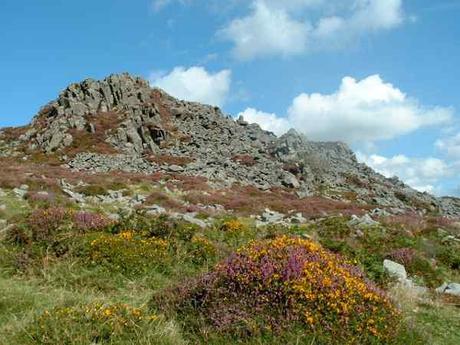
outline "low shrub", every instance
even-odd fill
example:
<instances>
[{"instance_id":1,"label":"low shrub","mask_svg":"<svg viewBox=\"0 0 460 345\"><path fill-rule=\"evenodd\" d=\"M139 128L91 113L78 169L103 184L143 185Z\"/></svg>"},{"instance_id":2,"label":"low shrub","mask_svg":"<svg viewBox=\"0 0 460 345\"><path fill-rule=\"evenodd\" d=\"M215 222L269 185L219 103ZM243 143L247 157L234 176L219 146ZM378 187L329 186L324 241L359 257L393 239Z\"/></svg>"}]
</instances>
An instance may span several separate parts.
<instances>
[{"instance_id":1,"label":"low shrub","mask_svg":"<svg viewBox=\"0 0 460 345\"><path fill-rule=\"evenodd\" d=\"M67 344L107 344L120 343L121 340L128 341L137 338L142 330L146 331L150 327L152 323L157 322L158 316L150 314L144 309L135 307L125 304L114 304L92 303L87 305L80 305L72 307L58 307L49 311L45 310L42 314L36 317L26 329L27 337L36 343L44 345Z\"/></svg>"},{"instance_id":2,"label":"low shrub","mask_svg":"<svg viewBox=\"0 0 460 345\"><path fill-rule=\"evenodd\" d=\"M115 231L123 231L123 229L130 229L141 236L148 238L159 238L168 239L173 238L185 241L190 241L198 229L199 227L195 225L170 218L169 216L163 214L156 217L152 217L141 213L138 213L124 219L113 227Z\"/></svg>"},{"instance_id":3,"label":"low shrub","mask_svg":"<svg viewBox=\"0 0 460 345\"><path fill-rule=\"evenodd\" d=\"M48 192L29 192L26 194L26 198L30 203L45 204L51 204L56 200L56 196L54 193Z\"/></svg>"},{"instance_id":4,"label":"low shrub","mask_svg":"<svg viewBox=\"0 0 460 345\"><path fill-rule=\"evenodd\" d=\"M399 314L383 291L367 280L359 269L340 257L324 249L318 243L298 238L283 236L267 241L255 241L244 247L219 264L209 273L194 281L188 281L168 292L155 296L154 303L165 311L176 313L182 318L185 327L199 333L205 338L212 333L242 337L255 336L263 334L281 334L301 326L307 334L314 334L318 343L339 344L387 344L397 334L396 327L399 321Z\"/></svg>"},{"instance_id":5,"label":"low shrub","mask_svg":"<svg viewBox=\"0 0 460 345\"><path fill-rule=\"evenodd\" d=\"M93 263L106 266L111 269L114 269L125 274L139 274L161 264L167 256L169 247L169 243L163 239L151 238L145 239L132 231L124 231L116 235L106 234L101 235L90 243L90 258Z\"/></svg>"},{"instance_id":6,"label":"low shrub","mask_svg":"<svg viewBox=\"0 0 460 345\"><path fill-rule=\"evenodd\" d=\"M202 236L195 236L191 239L190 250L190 255L192 262L198 264L202 264L216 257L217 251L215 245L211 241L206 238Z\"/></svg>"},{"instance_id":7,"label":"low shrub","mask_svg":"<svg viewBox=\"0 0 460 345\"><path fill-rule=\"evenodd\" d=\"M456 270L460 270L460 246L456 245L444 245L437 255L437 257L441 263L442 263L451 269Z\"/></svg>"},{"instance_id":8,"label":"low shrub","mask_svg":"<svg viewBox=\"0 0 460 345\"><path fill-rule=\"evenodd\" d=\"M70 218L71 212L65 208L59 207L55 207L51 208L43 209L38 209L33 212L29 217L27 222L32 232L32 238L37 241L45 241L49 240L61 230L66 225L67 225Z\"/></svg>"},{"instance_id":9,"label":"low shrub","mask_svg":"<svg viewBox=\"0 0 460 345\"><path fill-rule=\"evenodd\" d=\"M78 230L85 231L93 230L94 231L99 231L104 229L111 225L112 221L106 217L100 214L96 213L83 211L80 211L73 214L73 220L74 224Z\"/></svg>"},{"instance_id":10,"label":"low shrub","mask_svg":"<svg viewBox=\"0 0 460 345\"><path fill-rule=\"evenodd\" d=\"M86 196L91 196L106 195L107 193L107 189L101 185L86 185L88 186L83 186L76 188L76 192L83 194Z\"/></svg>"},{"instance_id":11,"label":"low shrub","mask_svg":"<svg viewBox=\"0 0 460 345\"><path fill-rule=\"evenodd\" d=\"M401 264L405 266L409 266L413 263L417 256L417 252L415 249L411 248L400 248L392 251L387 255L387 258Z\"/></svg>"},{"instance_id":12,"label":"low shrub","mask_svg":"<svg viewBox=\"0 0 460 345\"><path fill-rule=\"evenodd\" d=\"M318 227L318 233L321 237L325 238L329 238L340 239L345 238L351 235L352 230L348 224L348 219L344 217L330 217L321 221L314 226Z\"/></svg>"},{"instance_id":13,"label":"low shrub","mask_svg":"<svg viewBox=\"0 0 460 345\"><path fill-rule=\"evenodd\" d=\"M243 223L236 219L232 219L232 220L225 221L221 226L220 228L222 232L223 231L229 233L237 234L242 232L245 231L245 226Z\"/></svg>"}]
</instances>

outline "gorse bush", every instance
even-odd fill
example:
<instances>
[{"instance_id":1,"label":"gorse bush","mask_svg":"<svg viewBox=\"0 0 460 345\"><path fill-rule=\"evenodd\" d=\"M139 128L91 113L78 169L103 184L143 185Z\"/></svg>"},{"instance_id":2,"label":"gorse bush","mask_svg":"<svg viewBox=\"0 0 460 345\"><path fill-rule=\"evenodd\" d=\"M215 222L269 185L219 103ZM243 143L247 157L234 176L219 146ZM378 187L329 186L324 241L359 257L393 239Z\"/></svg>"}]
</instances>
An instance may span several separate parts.
<instances>
[{"instance_id":1,"label":"gorse bush","mask_svg":"<svg viewBox=\"0 0 460 345\"><path fill-rule=\"evenodd\" d=\"M211 333L225 334L241 337L269 333L279 333L297 327L303 327L305 332L314 334L317 339L329 344L343 343L348 344L387 344L396 333L396 327L399 318L398 313L384 293L371 282L367 281L360 270L342 258L324 249L318 243L298 238L283 236L271 240L265 241L255 241L244 247L216 266L214 270L193 282L189 281L165 294L169 299L163 296L154 298L160 308L178 313L183 319L185 327L191 327L193 332L200 332L204 336Z\"/></svg>"},{"instance_id":2,"label":"gorse bush","mask_svg":"<svg viewBox=\"0 0 460 345\"><path fill-rule=\"evenodd\" d=\"M93 263L106 266L111 269L115 269L126 274L137 274L142 273L151 268L157 266L163 262L167 256L169 247L169 243L165 240L156 238L144 238L132 231L125 231L115 235L107 234L101 235L90 243L90 259Z\"/></svg>"},{"instance_id":3,"label":"gorse bush","mask_svg":"<svg viewBox=\"0 0 460 345\"><path fill-rule=\"evenodd\" d=\"M112 344L123 339L127 341L138 336L138 332L149 327L158 320L157 316L149 313L144 309L135 307L125 304L105 304L96 302L86 305L81 305L73 307L59 307L45 312L35 318L33 322L26 328L27 337L35 343L44 345L67 344Z\"/></svg>"},{"instance_id":4,"label":"gorse bush","mask_svg":"<svg viewBox=\"0 0 460 345\"><path fill-rule=\"evenodd\" d=\"M217 255L217 251L215 245L209 240L203 236L196 235L191 239L190 248L190 255L191 259L194 263L201 264L208 260L212 259Z\"/></svg>"},{"instance_id":5,"label":"gorse bush","mask_svg":"<svg viewBox=\"0 0 460 345\"><path fill-rule=\"evenodd\" d=\"M245 227L243 223L236 219L234 219L226 221L222 224L221 229L222 231L230 233L235 234L242 232L245 230Z\"/></svg>"}]
</instances>

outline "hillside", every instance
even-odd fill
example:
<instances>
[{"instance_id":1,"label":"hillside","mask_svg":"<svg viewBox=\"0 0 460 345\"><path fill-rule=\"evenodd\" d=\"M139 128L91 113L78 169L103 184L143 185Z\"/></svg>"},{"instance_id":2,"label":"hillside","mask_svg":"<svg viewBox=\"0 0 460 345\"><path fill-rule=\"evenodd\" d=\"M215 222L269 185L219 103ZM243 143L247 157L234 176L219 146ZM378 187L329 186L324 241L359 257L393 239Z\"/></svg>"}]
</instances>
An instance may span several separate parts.
<instances>
[{"instance_id":1,"label":"hillside","mask_svg":"<svg viewBox=\"0 0 460 345\"><path fill-rule=\"evenodd\" d=\"M460 266L460 199L440 198L416 191L396 178L389 179L358 162L352 150L341 142L313 142L293 129L279 137L241 119L233 119L216 107L178 100L136 77L121 73L99 81L90 79L68 86L56 99L43 107L27 127L0 129L0 291L0 344L293 344L425 344L454 345L460 340Z\"/></svg>"},{"instance_id":2,"label":"hillside","mask_svg":"<svg viewBox=\"0 0 460 345\"><path fill-rule=\"evenodd\" d=\"M459 215L458 201L450 199L437 199L427 194L419 193L405 185L396 178L388 179L376 173L366 166L358 163L353 152L343 143L312 142L293 130L278 138L274 134L264 131L256 124L248 124L242 119L235 120L223 114L218 108L175 99L158 89L151 89L146 81L126 74L111 76L101 81L88 79L78 84L72 84L54 101L45 106L26 128L5 130L2 136L15 140L13 152L16 157L24 159L40 150L51 156L55 156L73 170L102 172L121 171L148 173L174 173L186 176L202 176L216 187L223 188L236 184L253 186L259 190L264 191L274 188L283 188L302 197L323 196L338 200L350 201L358 205L370 205L408 210L422 210L440 213L444 215Z\"/></svg>"}]
</instances>

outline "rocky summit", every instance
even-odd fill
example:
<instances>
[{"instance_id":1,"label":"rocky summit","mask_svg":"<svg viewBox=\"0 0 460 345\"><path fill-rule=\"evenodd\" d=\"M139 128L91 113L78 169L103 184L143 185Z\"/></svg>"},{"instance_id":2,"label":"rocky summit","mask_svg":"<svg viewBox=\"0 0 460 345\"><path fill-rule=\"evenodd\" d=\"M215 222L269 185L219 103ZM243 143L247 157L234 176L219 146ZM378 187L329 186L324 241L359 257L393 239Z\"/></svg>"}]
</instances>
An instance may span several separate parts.
<instances>
[{"instance_id":1,"label":"rocky summit","mask_svg":"<svg viewBox=\"0 0 460 345\"><path fill-rule=\"evenodd\" d=\"M403 213L407 211L434 212L448 216L460 216L460 201L454 198L437 198L429 194L416 191L395 178L388 179L357 161L356 156L347 145L339 142L314 142L292 129L280 137L263 130L256 124L250 124L242 118L237 119L225 114L217 107L175 99L160 89L150 87L148 81L126 74L110 75L104 80L89 79L69 86L55 100L44 106L34 118L31 124L25 127L3 129L0 133L1 157L16 157L26 161L39 153L58 158L62 165L72 171L99 172L123 172L148 174L161 173L203 177L213 188L227 188L235 185L252 186L261 191L268 191L279 188L301 199L306 197L317 196L377 208L382 208L391 213Z\"/></svg>"}]
</instances>

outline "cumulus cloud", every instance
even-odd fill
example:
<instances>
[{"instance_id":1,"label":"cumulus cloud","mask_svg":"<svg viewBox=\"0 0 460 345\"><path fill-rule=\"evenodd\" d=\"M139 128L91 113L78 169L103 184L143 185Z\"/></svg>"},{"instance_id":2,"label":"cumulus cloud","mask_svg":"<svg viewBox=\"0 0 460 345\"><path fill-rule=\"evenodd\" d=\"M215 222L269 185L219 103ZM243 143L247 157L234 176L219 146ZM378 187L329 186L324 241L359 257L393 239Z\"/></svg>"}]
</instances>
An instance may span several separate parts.
<instances>
[{"instance_id":1,"label":"cumulus cloud","mask_svg":"<svg viewBox=\"0 0 460 345\"><path fill-rule=\"evenodd\" d=\"M460 160L460 133L456 134L456 135L438 140L436 143L437 148L441 150L443 152L450 158L457 159L455 160Z\"/></svg>"},{"instance_id":2,"label":"cumulus cloud","mask_svg":"<svg viewBox=\"0 0 460 345\"><path fill-rule=\"evenodd\" d=\"M273 132L278 135L281 135L286 132L290 129L290 125L288 121L284 118L277 117L277 115L272 113L267 113L257 110L253 108L248 108L244 111L239 113L238 116L242 116L247 122L252 123L258 123L262 129Z\"/></svg>"},{"instance_id":3,"label":"cumulus cloud","mask_svg":"<svg viewBox=\"0 0 460 345\"><path fill-rule=\"evenodd\" d=\"M398 155L391 157L386 157L378 155L366 155L358 152L357 159L366 164L378 172L387 177L397 176L407 184L416 189L423 192L435 193L440 190L437 185L442 179L449 176L451 172L448 166L444 161L437 158L430 157L426 158L411 158L404 155Z\"/></svg>"},{"instance_id":4,"label":"cumulus cloud","mask_svg":"<svg viewBox=\"0 0 460 345\"><path fill-rule=\"evenodd\" d=\"M195 66L187 69L184 67L177 67L167 74L163 74L153 73L149 79L152 86L159 87L175 97L186 100L199 102L218 106L222 106L227 99L231 84L231 70L224 70L214 73L208 72L205 68Z\"/></svg>"},{"instance_id":5,"label":"cumulus cloud","mask_svg":"<svg viewBox=\"0 0 460 345\"><path fill-rule=\"evenodd\" d=\"M379 75L373 75L361 80L357 80L351 77L344 77L338 90L331 94L312 93L312 94L303 93L295 97L285 116L280 118L274 116L266 117L260 116L253 119L263 127L275 131L280 129L276 120L283 119L284 126L294 128L304 133L312 140L337 141L343 141L350 144L357 143L368 143L381 140L386 140L410 133L423 127L448 123L452 117L452 112L451 108L433 107L424 107L391 84L383 81Z\"/></svg>"},{"instance_id":6,"label":"cumulus cloud","mask_svg":"<svg viewBox=\"0 0 460 345\"><path fill-rule=\"evenodd\" d=\"M302 53L306 47L308 32L304 24L292 19L283 8L274 8L270 7L263 1L256 1L253 5L252 14L246 17L233 20L228 26L219 32L220 36L235 43L234 53L239 59L248 60L261 55L293 55Z\"/></svg>"},{"instance_id":7,"label":"cumulus cloud","mask_svg":"<svg viewBox=\"0 0 460 345\"><path fill-rule=\"evenodd\" d=\"M289 0L285 1L267 0L252 0L250 8L250 13L246 16L234 19L229 24L219 31L218 35L223 38L234 43L233 53L238 59L247 60L264 56L276 55L289 56L303 53L310 50L334 48L345 45L366 33L392 29L400 25L405 20L401 0L334 0L330 1L320 0Z\"/></svg>"}]
</instances>

